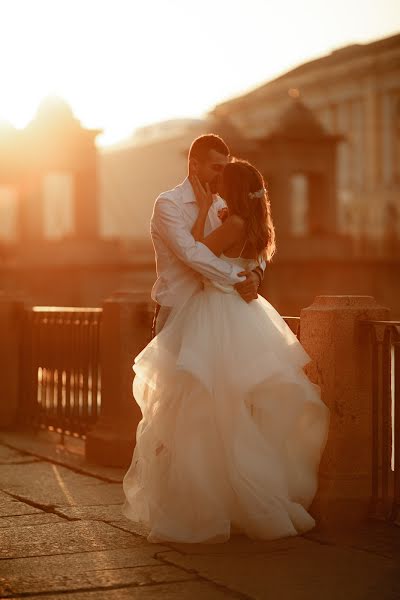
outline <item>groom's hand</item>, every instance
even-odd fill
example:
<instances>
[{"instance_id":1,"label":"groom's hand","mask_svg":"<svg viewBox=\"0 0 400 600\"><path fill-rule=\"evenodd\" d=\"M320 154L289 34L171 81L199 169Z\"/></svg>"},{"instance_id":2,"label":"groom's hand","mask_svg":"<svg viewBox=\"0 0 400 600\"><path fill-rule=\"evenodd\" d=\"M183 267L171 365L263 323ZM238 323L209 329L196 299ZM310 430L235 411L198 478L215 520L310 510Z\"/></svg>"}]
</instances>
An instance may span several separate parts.
<instances>
[{"instance_id":1,"label":"groom's hand","mask_svg":"<svg viewBox=\"0 0 400 600\"><path fill-rule=\"evenodd\" d=\"M256 273L252 271L243 271L238 274L240 276L245 276L246 278L243 282L239 282L234 286L242 298L248 303L258 297L258 291L260 280Z\"/></svg>"}]
</instances>

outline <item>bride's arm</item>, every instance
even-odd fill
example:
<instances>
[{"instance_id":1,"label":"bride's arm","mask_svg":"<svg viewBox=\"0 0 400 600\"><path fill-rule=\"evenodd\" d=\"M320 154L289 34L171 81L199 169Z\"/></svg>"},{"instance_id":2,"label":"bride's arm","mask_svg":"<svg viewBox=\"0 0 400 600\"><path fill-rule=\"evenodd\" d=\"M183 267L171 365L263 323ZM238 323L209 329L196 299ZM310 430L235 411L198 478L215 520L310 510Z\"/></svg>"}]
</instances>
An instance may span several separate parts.
<instances>
[{"instance_id":1,"label":"bride's arm","mask_svg":"<svg viewBox=\"0 0 400 600\"><path fill-rule=\"evenodd\" d=\"M196 177L191 181L195 193L199 208L198 216L191 230L192 235L197 242L204 245L218 257L223 252L228 249L243 237L245 233L245 223L243 219L237 215L231 215L224 221L222 225L213 230L208 236L204 237L204 231L205 221L212 203L212 196L208 185L206 192L199 183ZM258 297L258 288L262 280L262 276L257 269L250 271L242 271L239 275L244 275L247 279L234 286L239 294L246 302L250 302Z\"/></svg>"},{"instance_id":2,"label":"bride's arm","mask_svg":"<svg viewBox=\"0 0 400 600\"><path fill-rule=\"evenodd\" d=\"M245 231L245 222L237 215L232 215L227 218L222 225L215 229L208 236L204 237L204 216L199 214L197 219L193 227L192 232L198 242L204 244L212 252L217 256L229 248L238 241L243 239ZM247 302L249 302L258 297L258 289L262 281L263 272L259 273L259 266L251 271L242 271L241 274L246 276L246 280L234 286L242 298Z\"/></svg>"},{"instance_id":3,"label":"bride's arm","mask_svg":"<svg viewBox=\"0 0 400 600\"><path fill-rule=\"evenodd\" d=\"M196 241L201 241L204 236L204 231L205 223L208 213L207 207L200 207L199 211L198 216L192 228L191 232L193 236Z\"/></svg>"},{"instance_id":4,"label":"bride's arm","mask_svg":"<svg viewBox=\"0 0 400 600\"><path fill-rule=\"evenodd\" d=\"M212 195L208 185L205 191L196 176L190 178L196 197L199 208L199 212L196 220L192 228L191 232L195 240L208 247L211 252L218 256L233 245L243 237L245 226L244 220L237 215L232 215L225 219L222 225L213 230L208 236L204 237L204 229L207 216L213 201Z\"/></svg>"},{"instance_id":5,"label":"bride's arm","mask_svg":"<svg viewBox=\"0 0 400 600\"><path fill-rule=\"evenodd\" d=\"M217 256L218 256L233 245L243 237L245 226L244 220L241 217L234 215L227 217L222 225L213 230L208 236L204 237L204 226L207 213L204 214L201 209L192 230L192 234L196 241L200 242L206 246Z\"/></svg>"}]
</instances>

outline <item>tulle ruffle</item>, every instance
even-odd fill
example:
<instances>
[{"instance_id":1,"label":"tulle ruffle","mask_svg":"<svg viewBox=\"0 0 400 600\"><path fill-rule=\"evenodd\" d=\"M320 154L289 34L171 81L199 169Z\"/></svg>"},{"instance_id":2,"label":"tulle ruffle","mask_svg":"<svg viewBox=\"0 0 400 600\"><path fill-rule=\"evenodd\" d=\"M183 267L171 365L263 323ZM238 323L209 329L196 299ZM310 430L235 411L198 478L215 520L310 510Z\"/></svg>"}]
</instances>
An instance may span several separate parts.
<instances>
[{"instance_id":1,"label":"tulle ruffle","mask_svg":"<svg viewBox=\"0 0 400 600\"><path fill-rule=\"evenodd\" d=\"M136 445L130 466L123 480L125 499L122 511L128 518L148 525L148 541L219 542L228 540L232 527L256 539L272 539L295 535L312 529L316 522L307 510L318 488L318 467L327 438L329 423L329 410L321 400L319 387L308 379L302 369L311 359L289 327L270 303L261 297L247 305L237 293L224 292L212 286L203 289L171 314L164 328L135 359L133 394L142 411L142 418L136 432Z\"/></svg>"}]
</instances>

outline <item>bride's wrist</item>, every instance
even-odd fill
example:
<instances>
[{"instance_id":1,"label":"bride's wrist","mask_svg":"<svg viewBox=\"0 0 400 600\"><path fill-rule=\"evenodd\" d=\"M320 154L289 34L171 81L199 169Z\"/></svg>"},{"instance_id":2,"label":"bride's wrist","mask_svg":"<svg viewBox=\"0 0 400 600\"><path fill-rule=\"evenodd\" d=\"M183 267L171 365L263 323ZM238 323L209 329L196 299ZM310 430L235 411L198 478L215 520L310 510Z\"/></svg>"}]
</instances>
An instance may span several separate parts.
<instances>
[{"instance_id":1,"label":"bride's wrist","mask_svg":"<svg viewBox=\"0 0 400 600\"><path fill-rule=\"evenodd\" d=\"M209 210L210 209L203 205L201 205L200 204L199 209L198 217L205 218L207 217Z\"/></svg>"}]
</instances>

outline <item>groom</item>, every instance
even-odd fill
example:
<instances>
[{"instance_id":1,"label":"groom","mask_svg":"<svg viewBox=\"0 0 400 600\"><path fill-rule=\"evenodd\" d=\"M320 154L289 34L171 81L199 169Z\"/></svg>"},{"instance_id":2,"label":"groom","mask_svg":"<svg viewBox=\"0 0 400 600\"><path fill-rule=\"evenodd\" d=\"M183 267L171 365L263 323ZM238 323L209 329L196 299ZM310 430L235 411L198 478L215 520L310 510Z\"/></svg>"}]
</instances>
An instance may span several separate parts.
<instances>
[{"instance_id":1,"label":"groom","mask_svg":"<svg viewBox=\"0 0 400 600\"><path fill-rule=\"evenodd\" d=\"M150 224L150 229L156 260L157 279L152 289L151 295L156 304L152 330L153 337L161 330L172 308L200 289L202 285L202 276L220 283L234 285L237 291L247 303L255 299L263 277L265 266L246 272L239 267L222 260L216 256L201 242L196 242L190 232L198 214L198 207L193 189L188 176L184 181L171 190L161 193L155 202ZM220 225L226 208L225 201L217 194L223 169L230 159L230 150L221 137L211 134L206 134L195 139L190 148L188 158L188 173L194 166L197 176L204 187L207 182L214 195L214 201L209 211L205 227L205 236Z\"/></svg>"}]
</instances>

